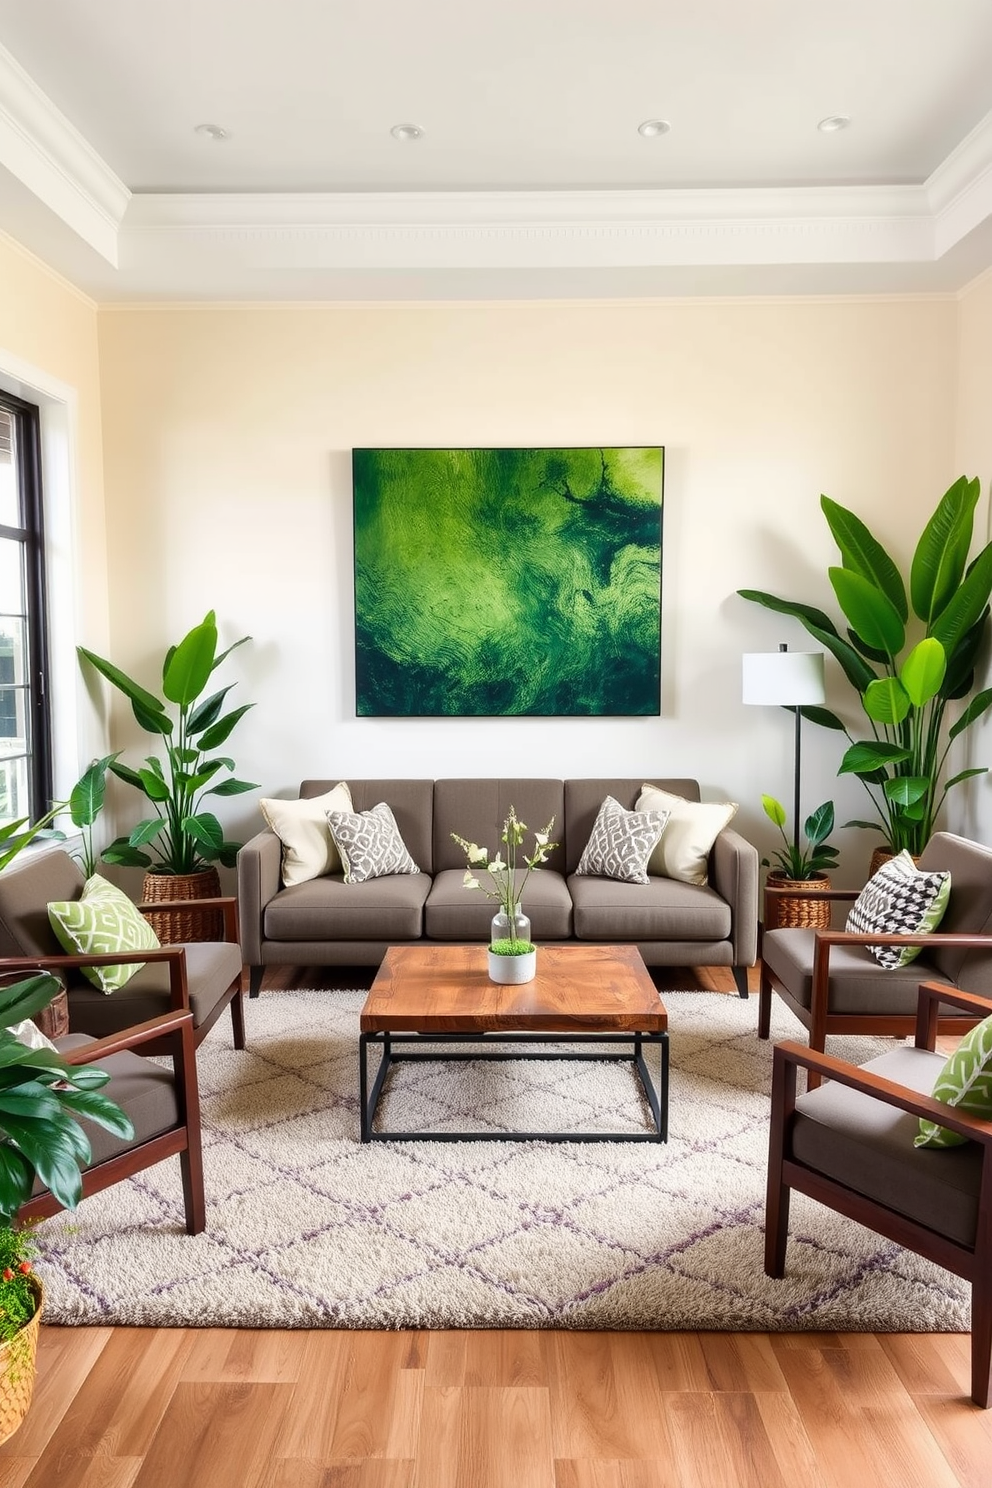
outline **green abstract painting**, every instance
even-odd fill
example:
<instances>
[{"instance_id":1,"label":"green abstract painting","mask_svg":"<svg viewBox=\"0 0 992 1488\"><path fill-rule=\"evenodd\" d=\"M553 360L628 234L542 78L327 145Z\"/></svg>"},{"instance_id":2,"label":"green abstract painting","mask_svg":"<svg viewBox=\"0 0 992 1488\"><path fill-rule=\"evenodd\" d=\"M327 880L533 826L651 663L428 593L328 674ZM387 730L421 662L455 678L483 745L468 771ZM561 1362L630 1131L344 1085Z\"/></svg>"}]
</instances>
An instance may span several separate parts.
<instances>
[{"instance_id":1,"label":"green abstract painting","mask_svg":"<svg viewBox=\"0 0 992 1488\"><path fill-rule=\"evenodd\" d=\"M660 447L596 448L550 449L357 449L353 451L356 621L356 707L358 716L655 715L660 712L660 654L663 451Z\"/></svg>"}]
</instances>

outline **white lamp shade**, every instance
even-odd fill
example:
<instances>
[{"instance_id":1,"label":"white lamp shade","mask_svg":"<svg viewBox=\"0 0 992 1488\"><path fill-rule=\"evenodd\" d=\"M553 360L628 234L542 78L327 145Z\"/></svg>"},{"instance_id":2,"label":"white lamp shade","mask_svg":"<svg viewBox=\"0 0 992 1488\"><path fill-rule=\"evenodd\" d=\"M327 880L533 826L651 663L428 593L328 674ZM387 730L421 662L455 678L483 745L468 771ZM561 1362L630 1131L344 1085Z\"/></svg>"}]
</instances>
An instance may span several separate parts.
<instances>
[{"instance_id":1,"label":"white lamp shade","mask_svg":"<svg viewBox=\"0 0 992 1488\"><path fill-rule=\"evenodd\" d=\"M825 699L824 680L824 656L822 652L810 653L786 651L743 654L743 703L759 705L803 706L823 705Z\"/></svg>"}]
</instances>

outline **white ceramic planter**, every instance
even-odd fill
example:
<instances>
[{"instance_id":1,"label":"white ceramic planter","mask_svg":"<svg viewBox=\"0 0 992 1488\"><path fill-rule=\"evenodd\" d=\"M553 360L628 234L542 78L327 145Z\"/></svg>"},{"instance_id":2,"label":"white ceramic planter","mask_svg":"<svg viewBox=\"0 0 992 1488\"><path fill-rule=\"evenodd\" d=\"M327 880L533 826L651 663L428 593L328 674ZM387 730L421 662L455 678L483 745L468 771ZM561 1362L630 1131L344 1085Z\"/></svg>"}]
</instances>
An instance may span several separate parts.
<instances>
[{"instance_id":1,"label":"white ceramic planter","mask_svg":"<svg viewBox=\"0 0 992 1488\"><path fill-rule=\"evenodd\" d=\"M489 977L495 983L503 985L520 985L533 980L536 974L536 950L515 956L498 955L488 952Z\"/></svg>"}]
</instances>

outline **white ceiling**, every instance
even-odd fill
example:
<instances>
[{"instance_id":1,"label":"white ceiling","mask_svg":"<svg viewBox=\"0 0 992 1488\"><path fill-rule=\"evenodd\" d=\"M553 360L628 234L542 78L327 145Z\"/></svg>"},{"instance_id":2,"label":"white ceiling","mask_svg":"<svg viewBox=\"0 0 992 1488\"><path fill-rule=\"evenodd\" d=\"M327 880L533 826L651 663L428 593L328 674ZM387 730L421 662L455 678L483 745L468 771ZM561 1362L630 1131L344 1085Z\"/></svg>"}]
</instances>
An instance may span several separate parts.
<instances>
[{"instance_id":1,"label":"white ceiling","mask_svg":"<svg viewBox=\"0 0 992 1488\"><path fill-rule=\"evenodd\" d=\"M0 0L0 226L97 299L184 298L352 299L916 291L955 291L992 262L992 4L981 0L639 0L422 0L416 7L389 0L169 0ZM670 133L645 140L636 127L649 117L670 120ZM418 123L424 137L402 144L388 132L397 123ZM850 115L849 129L821 134L818 119ZM230 131L220 144L193 131L203 122Z\"/></svg>"}]
</instances>

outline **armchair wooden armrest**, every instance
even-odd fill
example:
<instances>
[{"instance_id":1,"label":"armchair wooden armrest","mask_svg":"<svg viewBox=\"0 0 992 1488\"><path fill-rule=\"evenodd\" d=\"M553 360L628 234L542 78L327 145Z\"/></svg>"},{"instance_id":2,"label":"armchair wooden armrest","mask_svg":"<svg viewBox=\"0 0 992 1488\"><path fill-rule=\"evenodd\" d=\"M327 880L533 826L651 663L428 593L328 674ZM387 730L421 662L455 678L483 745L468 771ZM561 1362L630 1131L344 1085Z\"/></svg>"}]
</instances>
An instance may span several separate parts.
<instances>
[{"instance_id":1,"label":"armchair wooden armrest","mask_svg":"<svg viewBox=\"0 0 992 1488\"><path fill-rule=\"evenodd\" d=\"M209 898L188 900L166 900L137 903L136 908L145 915L153 911L191 910L195 912L214 909L222 911L224 926L224 941L235 944L239 943L239 931L237 899L233 896L217 896Z\"/></svg>"},{"instance_id":2,"label":"armchair wooden armrest","mask_svg":"<svg viewBox=\"0 0 992 1488\"><path fill-rule=\"evenodd\" d=\"M102 965L110 966L163 961L168 964L170 983L170 1004L173 1009L181 1012L189 1009L189 997L185 946L165 946L155 950L132 951L126 954L120 952L76 954L71 955L0 958L0 975L8 971L22 971L26 974L36 971L51 971L79 969L83 967Z\"/></svg>"},{"instance_id":3,"label":"armchair wooden armrest","mask_svg":"<svg viewBox=\"0 0 992 1488\"><path fill-rule=\"evenodd\" d=\"M76 1065L94 1063L118 1053L138 1048L144 1044L174 1033L181 1034L186 1027L192 1033L193 1021L192 1012L173 1011L145 1021L116 1033L63 1052L61 1056L68 1065Z\"/></svg>"},{"instance_id":4,"label":"armchair wooden armrest","mask_svg":"<svg viewBox=\"0 0 992 1488\"><path fill-rule=\"evenodd\" d=\"M957 988L949 988L937 982L924 982L920 984L915 1040L916 1047L934 1050L936 1041L937 1025L940 1004L948 1004L973 1013L977 1020L983 1020L992 1014L992 1000Z\"/></svg>"},{"instance_id":5,"label":"armchair wooden armrest","mask_svg":"<svg viewBox=\"0 0 992 1488\"><path fill-rule=\"evenodd\" d=\"M992 1121L986 1121L963 1110L914 1091L860 1067L793 1041L785 1041L775 1045L773 1052L772 1120L787 1118L794 1111L798 1068L865 1093L907 1113L938 1124L986 1147L992 1147Z\"/></svg>"}]
</instances>

